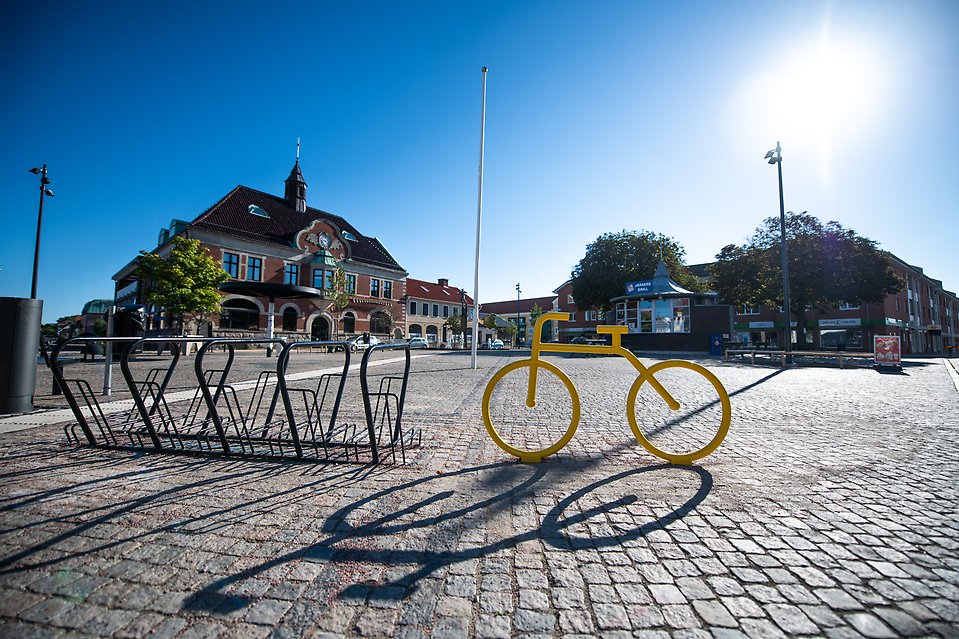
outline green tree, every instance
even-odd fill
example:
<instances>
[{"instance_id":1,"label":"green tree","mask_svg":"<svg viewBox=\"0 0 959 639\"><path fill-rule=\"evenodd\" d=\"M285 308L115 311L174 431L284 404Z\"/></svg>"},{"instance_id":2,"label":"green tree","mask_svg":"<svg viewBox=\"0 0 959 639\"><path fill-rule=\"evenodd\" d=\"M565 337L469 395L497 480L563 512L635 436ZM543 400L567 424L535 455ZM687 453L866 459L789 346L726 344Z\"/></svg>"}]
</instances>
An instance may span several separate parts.
<instances>
[{"instance_id":1,"label":"green tree","mask_svg":"<svg viewBox=\"0 0 959 639\"><path fill-rule=\"evenodd\" d=\"M189 313L199 318L219 312L221 299L218 286L229 278L218 262L201 247L199 240L176 237L168 258L140 250L140 262L137 268L137 276L150 284L145 297L149 302L166 309L176 317L178 326L182 327L183 315Z\"/></svg>"},{"instance_id":2,"label":"green tree","mask_svg":"<svg viewBox=\"0 0 959 639\"><path fill-rule=\"evenodd\" d=\"M530 310L530 320L529 318L531 332L534 329L536 321L547 311L543 309L535 302L533 306ZM542 341L547 341L549 338L549 322L545 322L543 328L541 338Z\"/></svg>"},{"instance_id":3,"label":"green tree","mask_svg":"<svg viewBox=\"0 0 959 639\"><path fill-rule=\"evenodd\" d=\"M497 327L497 316L494 314L487 314L482 320L483 326L490 330L495 330Z\"/></svg>"},{"instance_id":4,"label":"green tree","mask_svg":"<svg viewBox=\"0 0 959 639\"><path fill-rule=\"evenodd\" d=\"M347 289L348 281L346 272L341 268L337 266L333 276L333 284L330 308L335 314L337 330L342 321L342 312L349 306L351 297L350 293Z\"/></svg>"},{"instance_id":5,"label":"green tree","mask_svg":"<svg viewBox=\"0 0 959 639\"><path fill-rule=\"evenodd\" d=\"M572 270L572 292L578 308L605 311L613 309L610 299L625 295L626 282L650 279L655 272L661 254L673 279L682 286L694 291L704 291L704 285L686 269L682 262L685 252L682 246L672 238L646 231L623 231L616 233L605 233L587 246L586 254Z\"/></svg>"},{"instance_id":6,"label":"green tree","mask_svg":"<svg viewBox=\"0 0 959 639\"><path fill-rule=\"evenodd\" d=\"M890 266L885 253L879 250L875 242L863 237L833 221L824 224L817 218L807 213L790 213L786 217L786 238L788 257L791 316L796 318L801 345L806 342L804 336L808 309L824 310L843 302L864 304L881 302L887 295L900 290L902 283ZM781 235L779 217L765 219L743 246L725 246L717 257L717 262L710 267L711 283L724 301L736 305L782 305Z\"/></svg>"},{"instance_id":7,"label":"green tree","mask_svg":"<svg viewBox=\"0 0 959 639\"><path fill-rule=\"evenodd\" d=\"M92 326L93 332L96 336L105 336L107 329L107 321L101 318L94 321Z\"/></svg>"},{"instance_id":8,"label":"green tree","mask_svg":"<svg viewBox=\"0 0 959 639\"><path fill-rule=\"evenodd\" d=\"M507 343L515 344L515 340L519 332L518 326L513 321L507 322L506 326L498 329L498 334L501 334Z\"/></svg>"}]
</instances>

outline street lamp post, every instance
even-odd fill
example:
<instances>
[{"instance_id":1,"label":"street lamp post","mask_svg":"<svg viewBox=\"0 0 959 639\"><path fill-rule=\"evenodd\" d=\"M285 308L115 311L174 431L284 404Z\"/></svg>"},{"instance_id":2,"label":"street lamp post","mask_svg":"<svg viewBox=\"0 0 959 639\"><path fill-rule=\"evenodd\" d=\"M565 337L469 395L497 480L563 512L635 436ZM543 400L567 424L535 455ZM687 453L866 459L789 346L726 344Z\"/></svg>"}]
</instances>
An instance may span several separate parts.
<instances>
[{"instance_id":1,"label":"street lamp post","mask_svg":"<svg viewBox=\"0 0 959 639\"><path fill-rule=\"evenodd\" d=\"M38 218L32 279L31 294L31 299L37 299L38 266L42 220L43 204L45 195L53 197L54 193L46 186L51 183L47 176L47 167L44 163L41 168L33 168L29 170L32 174L40 175L40 190Z\"/></svg>"},{"instance_id":2,"label":"street lamp post","mask_svg":"<svg viewBox=\"0 0 959 639\"><path fill-rule=\"evenodd\" d=\"M780 208L781 253L783 285L783 299L785 324L784 337L786 356L787 362L791 362L791 329L788 260L784 202L782 174L782 160L780 144L777 140L776 148L767 152L765 156L769 164L776 164L778 172L779 200Z\"/></svg>"},{"instance_id":3,"label":"street lamp post","mask_svg":"<svg viewBox=\"0 0 959 639\"><path fill-rule=\"evenodd\" d=\"M517 337L517 347L519 344L519 339L520 317L520 297L521 291L519 282L515 286L517 293L517 313L516 317Z\"/></svg>"}]
</instances>

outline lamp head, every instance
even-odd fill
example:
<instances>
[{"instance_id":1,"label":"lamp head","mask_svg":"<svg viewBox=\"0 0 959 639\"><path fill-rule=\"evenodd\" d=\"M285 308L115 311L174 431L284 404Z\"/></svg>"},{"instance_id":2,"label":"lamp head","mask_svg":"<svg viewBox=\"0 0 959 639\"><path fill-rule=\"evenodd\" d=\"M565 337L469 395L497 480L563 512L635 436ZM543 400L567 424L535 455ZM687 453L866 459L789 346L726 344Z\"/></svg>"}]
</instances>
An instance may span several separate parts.
<instances>
[{"instance_id":1,"label":"lamp head","mask_svg":"<svg viewBox=\"0 0 959 639\"><path fill-rule=\"evenodd\" d=\"M771 150L767 152L764 158L764 159L768 159L772 158L774 153L775 153L775 150Z\"/></svg>"},{"instance_id":2,"label":"lamp head","mask_svg":"<svg viewBox=\"0 0 959 639\"><path fill-rule=\"evenodd\" d=\"M45 187L44 192L47 196L52 197L54 196L54 194L52 190L48 188L46 188Z\"/></svg>"},{"instance_id":3,"label":"lamp head","mask_svg":"<svg viewBox=\"0 0 959 639\"><path fill-rule=\"evenodd\" d=\"M29 169L29 173L30 172L34 174L38 174L42 171L38 168L34 167L34 168Z\"/></svg>"}]
</instances>

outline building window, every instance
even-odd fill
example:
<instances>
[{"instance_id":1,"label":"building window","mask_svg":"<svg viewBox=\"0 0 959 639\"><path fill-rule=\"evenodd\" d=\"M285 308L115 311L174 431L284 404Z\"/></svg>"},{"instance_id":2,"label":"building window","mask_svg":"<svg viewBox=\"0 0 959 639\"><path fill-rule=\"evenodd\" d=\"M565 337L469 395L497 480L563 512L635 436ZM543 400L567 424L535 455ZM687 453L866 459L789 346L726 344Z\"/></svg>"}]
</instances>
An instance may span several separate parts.
<instances>
[{"instance_id":1,"label":"building window","mask_svg":"<svg viewBox=\"0 0 959 639\"><path fill-rule=\"evenodd\" d=\"M390 326L390 319L388 315L381 311L375 311L369 316L370 324L370 332L378 334L388 334Z\"/></svg>"},{"instance_id":2,"label":"building window","mask_svg":"<svg viewBox=\"0 0 959 639\"><path fill-rule=\"evenodd\" d=\"M439 317L439 305L437 304L433 304L432 307L432 316L435 317Z\"/></svg>"},{"instance_id":3,"label":"building window","mask_svg":"<svg viewBox=\"0 0 959 639\"><path fill-rule=\"evenodd\" d=\"M570 321L572 322L576 322L576 314L575 312L571 312L569 313L570 317Z\"/></svg>"},{"instance_id":4,"label":"building window","mask_svg":"<svg viewBox=\"0 0 959 639\"><path fill-rule=\"evenodd\" d=\"M370 284L370 293L371 297L380 297L380 280L376 279L371 279Z\"/></svg>"},{"instance_id":5,"label":"building window","mask_svg":"<svg viewBox=\"0 0 959 639\"><path fill-rule=\"evenodd\" d=\"M224 253L223 258L223 269L231 278L239 278L239 255L232 253Z\"/></svg>"},{"instance_id":6,"label":"building window","mask_svg":"<svg viewBox=\"0 0 959 639\"><path fill-rule=\"evenodd\" d=\"M335 272L334 270L325 270L325 288L329 290L333 290L335 288L334 284Z\"/></svg>"},{"instance_id":7,"label":"building window","mask_svg":"<svg viewBox=\"0 0 959 639\"><path fill-rule=\"evenodd\" d=\"M319 289L324 289L324 269L314 269L313 274L312 287Z\"/></svg>"},{"instance_id":8,"label":"building window","mask_svg":"<svg viewBox=\"0 0 959 639\"><path fill-rule=\"evenodd\" d=\"M740 312L741 315L755 315L759 314L760 310L758 306L745 305L741 307Z\"/></svg>"},{"instance_id":9,"label":"building window","mask_svg":"<svg viewBox=\"0 0 959 639\"><path fill-rule=\"evenodd\" d=\"M285 264L284 269L284 284L289 285L298 285L298 276L299 268L297 264Z\"/></svg>"},{"instance_id":10,"label":"building window","mask_svg":"<svg viewBox=\"0 0 959 639\"><path fill-rule=\"evenodd\" d=\"M383 299L392 299L392 281L384 281L383 286Z\"/></svg>"},{"instance_id":11,"label":"building window","mask_svg":"<svg viewBox=\"0 0 959 639\"><path fill-rule=\"evenodd\" d=\"M416 315L417 313L417 303L414 301L410 301L410 305L409 310L410 315Z\"/></svg>"},{"instance_id":12,"label":"building window","mask_svg":"<svg viewBox=\"0 0 959 639\"><path fill-rule=\"evenodd\" d=\"M350 334L355 332L355 315L351 312L345 313L343 318L344 328L344 333Z\"/></svg>"},{"instance_id":13,"label":"building window","mask_svg":"<svg viewBox=\"0 0 959 639\"><path fill-rule=\"evenodd\" d=\"M649 299L617 304L617 323L628 325L630 333L687 333L691 331L689 310L690 310L689 298L678 298L674 299L647 300Z\"/></svg>"},{"instance_id":14,"label":"building window","mask_svg":"<svg viewBox=\"0 0 959 639\"><path fill-rule=\"evenodd\" d=\"M249 256L247 262L247 280L252 281L262 281L262 268L263 260L260 258Z\"/></svg>"},{"instance_id":15,"label":"building window","mask_svg":"<svg viewBox=\"0 0 959 639\"><path fill-rule=\"evenodd\" d=\"M449 306L444 304L443 309L443 317L448 319L449 315Z\"/></svg>"},{"instance_id":16,"label":"building window","mask_svg":"<svg viewBox=\"0 0 959 639\"><path fill-rule=\"evenodd\" d=\"M850 303L845 301L840 303L839 310L856 310L861 307L857 304Z\"/></svg>"},{"instance_id":17,"label":"building window","mask_svg":"<svg viewBox=\"0 0 959 639\"><path fill-rule=\"evenodd\" d=\"M352 274L347 274L346 279L346 292L349 294L356 294L356 275Z\"/></svg>"}]
</instances>

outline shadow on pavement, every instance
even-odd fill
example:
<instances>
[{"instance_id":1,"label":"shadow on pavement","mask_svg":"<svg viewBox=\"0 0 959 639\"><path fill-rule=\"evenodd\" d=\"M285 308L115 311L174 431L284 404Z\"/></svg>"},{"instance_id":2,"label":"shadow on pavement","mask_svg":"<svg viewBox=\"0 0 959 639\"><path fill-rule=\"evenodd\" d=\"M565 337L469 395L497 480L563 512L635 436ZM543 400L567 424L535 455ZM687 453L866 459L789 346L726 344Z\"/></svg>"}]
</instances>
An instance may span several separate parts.
<instances>
[{"instance_id":1,"label":"shadow on pavement","mask_svg":"<svg viewBox=\"0 0 959 639\"><path fill-rule=\"evenodd\" d=\"M712 476L702 467L684 467L665 464L632 469L599 479L570 493L548 511L541 524L500 539L465 547L459 536L470 531L469 522L488 518L519 505L534 505L534 488L553 485L557 469L548 460L535 465L506 462L473 467L439 475L420 478L376 492L334 512L324 523L321 531L329 536L309 548L282 555L217 581L186 599L184 610L228 612L252 604L252 598L228 593L233 585L292 561L301 560L325 564L332 571L316 581L325 582L331 595L344 599L401 600L414 593L420 581L451 565L468 560L484 558L527 541L538 540L559 550L616 546L663 529L693 511L708 495L713 485ZM635 513L626 512L639 502L636 495L628 493L604 502L599 493L619 481L661 473L673 475L689 473L697 489L681 506L657 517L648 508L634 508ZM410 572L399 578L351 583L336 574L337 565L350 566L359 563L409 567ZM461 495L445 486L451 479L476 480L475 492L494 492L493 496L471 499L469 493ZM430 529L428 539L420 541L422 548L410 549L390 537L416 529ZM615 511L623 514L611 525L603 516ZM622 523L638 518L649 519L640 525ZM577 510L578 502L602 502ZM415 494L412 503L402 505L406 494ZM578 531L588 523L595 524L587 533ZM426 487L429 494L419 499L415 495ZM440 484L434 492L427 489L433 482ZM606 526L609 534L596 534Z\"/></svg>"}]
</instances>

